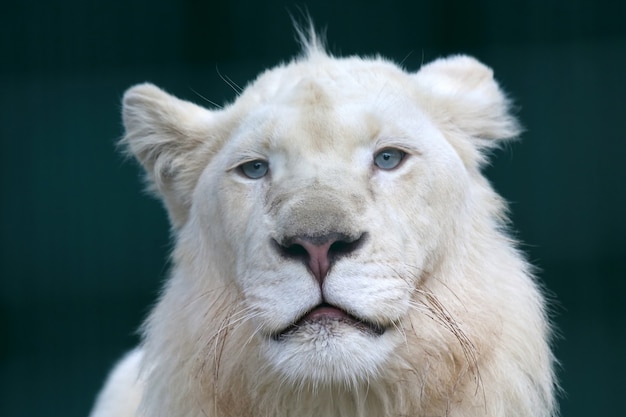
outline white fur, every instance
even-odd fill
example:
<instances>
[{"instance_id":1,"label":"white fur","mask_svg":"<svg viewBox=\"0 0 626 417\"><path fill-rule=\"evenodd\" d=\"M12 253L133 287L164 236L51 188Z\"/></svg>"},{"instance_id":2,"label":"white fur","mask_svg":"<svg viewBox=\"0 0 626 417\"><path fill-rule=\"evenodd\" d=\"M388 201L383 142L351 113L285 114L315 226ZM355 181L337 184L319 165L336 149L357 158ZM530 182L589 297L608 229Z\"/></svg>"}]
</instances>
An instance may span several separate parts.
<instances>
[{"instance_id":1,"label":"white fur","mask_svg":"<svg viewBox=\"0 0 626 417\"><path fill-rule=\"evenodd\" d=\"M139 377L139 369L143 354L138 348L136 350L129 352L115 368L109 377L104 388L99 395L94 408L91 414L92 417L106 417L110 416L123 417L130 417L135 416L138 407L141 400L142 387Z\"/></svg>"},{"instance_id":2,"label":"white fur","mask_svg":"<svg viewBox=\"0 0 626 417\"><path fill-rule=\"evenodd\" d=\"M302 58L265 72L228 107L211 111L174 98L148 83L133 87L124 97L125 147L144 165L150 185L165 201L176 241L172 273L159 302L144 327L142 382L135 382L139 367L137 353L121 363L103 390L92 416L142 415L151 417L296 416L548 417L555 415L553 359L549 346L550 331L542 296L524 260L504 231L506 206L480 173L485 151L519 131L490 69L465 55L438 60L411 74L382 59L333 58L312 37ZM321 287L302 261L280 255L272 242L291 236L316 236L331 232L367 237L362 246L335 261ZM388 330L378 337L340 321L312 323L279 342L271 337L323 301ZM398 168L386 171L373 165L374 154L385 148L402 149L407 155ZM250 160L269 161L269 175L259 179L246 178L237 167ZM140 409L134 414L138 395L142 397Z\"/></svg>"}]
</instances>

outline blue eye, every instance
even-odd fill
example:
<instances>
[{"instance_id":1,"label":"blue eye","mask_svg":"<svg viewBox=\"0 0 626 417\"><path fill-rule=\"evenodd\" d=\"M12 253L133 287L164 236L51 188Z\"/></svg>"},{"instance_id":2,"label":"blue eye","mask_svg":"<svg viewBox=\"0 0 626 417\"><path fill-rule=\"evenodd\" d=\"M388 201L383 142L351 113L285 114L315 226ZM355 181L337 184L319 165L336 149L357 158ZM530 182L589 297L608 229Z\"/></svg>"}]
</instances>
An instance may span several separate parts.
<instances>
[{"instance_id":1,"label":"blue eye","mask_svg":"<svg viewBox=\"0 0 626 417\"><path fill-rule=\"evenodd\" d=\"M240 171L247 177L251 179L258 179L264 177L267 173L269 169L269 165L267 161L259 160L255 160L244 163L239 166Z\"/></svg>"},{"instance_id":2,"label":"blue eye","mask_svg":"<svg viewBox=\"0 0 626 417\"><path fill-rule=\"evenodd\" d=\"M374 162L377 167L384 170L391 170L397 167L401 163L406 153L398 149L392 148L385 148L380 151L374 155Z\"/></svg>"}]
</instances>

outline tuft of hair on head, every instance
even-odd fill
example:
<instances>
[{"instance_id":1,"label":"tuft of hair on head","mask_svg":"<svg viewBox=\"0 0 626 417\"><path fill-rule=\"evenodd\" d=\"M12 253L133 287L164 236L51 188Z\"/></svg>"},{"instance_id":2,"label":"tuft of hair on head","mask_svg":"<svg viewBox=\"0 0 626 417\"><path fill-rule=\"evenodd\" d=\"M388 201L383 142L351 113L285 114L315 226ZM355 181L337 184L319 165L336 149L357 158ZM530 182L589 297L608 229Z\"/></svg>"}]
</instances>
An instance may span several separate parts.
<instances>
[{"instance_id":1,"label":"tuft of hair on head","mask_svg":"<svg viewBox=\"0 0 626 417\"><path fill-rule=\"evenodd\" d=\"M310 16L306 15L304 22L298 22L292 15L292 20L296 34L296 39L301 46L301 53L303 57L310 58L316 56L326 56L327 54L325 43L325 31L320 32L316 31L315 26Z\"/></svg>"}]
</instances>

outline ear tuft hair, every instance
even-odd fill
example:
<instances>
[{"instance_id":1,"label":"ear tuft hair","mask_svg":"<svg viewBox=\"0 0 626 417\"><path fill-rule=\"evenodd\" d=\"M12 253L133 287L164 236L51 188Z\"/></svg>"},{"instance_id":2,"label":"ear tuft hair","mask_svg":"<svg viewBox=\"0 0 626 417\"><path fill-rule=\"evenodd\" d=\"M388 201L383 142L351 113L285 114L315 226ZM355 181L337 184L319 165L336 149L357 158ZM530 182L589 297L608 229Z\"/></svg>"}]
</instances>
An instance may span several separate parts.
<instances>
[{"instance_id":1,"label":"ear tuft hair","mask_svg":"<svg viewBox=\"0 0 626 417\"><path fill-rule=\"evenodd\" d=\"M305 15L305 23L298 23L292 16L292 20L296 34L296 38L302 49L302 55L308 58L321 55L322 56L327 56L327 53L325 43L325 33L316 31L314 24L310 16Z\"/></svg>"}]
</instances>

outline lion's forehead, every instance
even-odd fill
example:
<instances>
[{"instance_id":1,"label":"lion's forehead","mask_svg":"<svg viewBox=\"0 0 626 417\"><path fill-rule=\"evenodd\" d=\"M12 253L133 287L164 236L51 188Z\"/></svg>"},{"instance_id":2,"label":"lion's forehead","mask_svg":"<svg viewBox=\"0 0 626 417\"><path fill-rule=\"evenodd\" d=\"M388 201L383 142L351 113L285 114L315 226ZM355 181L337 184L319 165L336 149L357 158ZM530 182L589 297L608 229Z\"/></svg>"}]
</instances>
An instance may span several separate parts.
<instances>
[{"instance_id":1,"label":"lion's forehead","mask_svg":"<svg viewBox=\"0 0 626 417\"><path fill-rule=\"evenodd\" d=\"M356 132L360 138L370 139L380 131L381 124L388 124L390 120L397 120L399 110L415 106L414 82L409 74L384 61L340 60L326 58L319 62L298 62L271 70L260 77L247 88L234 105L243 107L244 119L253 120L253 126L259 126L259 122L266 122L269 129L279 130L283 127L298 127L300 131L309 133L319 141L324 138L336 144L345 142L345 137ZM280 123L271 123L279 119Z\"/></svg>"},{"instance_id":2,"label":"lion's forehead","mask_svg":"<svg viewBox=\"0 0 626 417\"><path fill-rule=\"evenodd\" d=\"M371 60L353 59L334 59L327 56L316 60L295 61L285 66L275 68L263 74L249 86L244 93L256 97L261 101L269 101L277 99L286 99L291 100L296 98L302 103L318 105L323 104L328 104L328 98L336 99L338 93L345 97L356 94L362 97L369 92L375 95L381 93L380 88L384 86L386 90L403 90L411 84L410 75L391 63L378 59ZM326 91L321 94L320 86Z\"/></svg>"}]
</instances>

